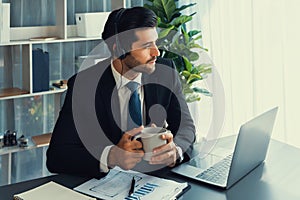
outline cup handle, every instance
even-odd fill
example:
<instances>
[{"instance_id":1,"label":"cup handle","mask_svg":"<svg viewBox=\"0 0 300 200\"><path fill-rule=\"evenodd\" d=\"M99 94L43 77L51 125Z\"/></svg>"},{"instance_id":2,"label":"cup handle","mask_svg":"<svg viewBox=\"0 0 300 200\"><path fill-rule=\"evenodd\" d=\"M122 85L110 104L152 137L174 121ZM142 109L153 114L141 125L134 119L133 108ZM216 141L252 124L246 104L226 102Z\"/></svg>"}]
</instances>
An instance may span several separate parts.
<instances>
[{"instance_id":1,"label":"cup handle","mask_svg":"<svg viewBox=\"0 0 300 200\"><path fill-rule=\"evenodd\" d=\"M132 140L135 140L141 138L141 134L137 134L139 135L135 135Z\"/></svg>"}]
</instances>

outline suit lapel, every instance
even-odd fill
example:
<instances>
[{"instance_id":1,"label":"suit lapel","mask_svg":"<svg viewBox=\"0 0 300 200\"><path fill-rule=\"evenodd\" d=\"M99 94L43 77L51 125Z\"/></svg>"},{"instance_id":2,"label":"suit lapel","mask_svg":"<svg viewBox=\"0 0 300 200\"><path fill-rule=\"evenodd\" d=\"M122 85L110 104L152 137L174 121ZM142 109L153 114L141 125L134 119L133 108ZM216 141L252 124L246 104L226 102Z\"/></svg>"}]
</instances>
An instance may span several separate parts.
<instances>
[{"instance_id":1,"label":"suit lapel","mask_svg":"<svg viewBox=\"0 0 300 200\"><path fill-rule=\"evenodd\" d=\"M158 94L157 86L155 85L157 82L157 78L156 76L152 76L147 74L143 74L142 78L142 82L144 89L144 97L146 112L146 125L148 125L152 122L151 121L149 113L149 109L150 109L152 105L157 104Z\"/></svg>"},{"instance_id":2,"label":"suit lapel","mask_svg":"<svg viewBox=\"0 0 300 200\"><path fill-rule=\"evenodd\" d=\"M101 98L104 104L100 106L102 109L106 111L101 114L107 113L107 120L106 120L109 124L108 130L105 131L107 136L112 141L115 143L118 142L122 135L121 127L120 114L120 108L119 99L116 87L115 80L112 74L111 68L110 64L105 71L98 85L97 92L98 93L102 94L97 98Z\"/></svg>"}]
</instances>

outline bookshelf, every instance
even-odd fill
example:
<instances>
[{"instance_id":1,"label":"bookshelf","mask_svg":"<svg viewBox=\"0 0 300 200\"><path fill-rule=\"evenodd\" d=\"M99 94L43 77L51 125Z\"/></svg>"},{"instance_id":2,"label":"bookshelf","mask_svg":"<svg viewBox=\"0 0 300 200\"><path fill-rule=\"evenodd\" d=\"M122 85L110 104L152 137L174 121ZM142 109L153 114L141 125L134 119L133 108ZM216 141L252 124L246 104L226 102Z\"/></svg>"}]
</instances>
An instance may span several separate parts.
<instances>
[{"instance_id":1,"label":"bookshelf","mask_svg":"<svg viewBox=\"0 0 300 200\"><path fill-rule=\"evenodd\" d=\"M11 21L14 20L14 16L21 15L21 13L16 12L16 5L25 9L31 9L30 6L35 7L43 4L51 4L50 9L53 9L55 14L54 23L47 25L37 25L11 26L9 31L11 39L7 42L0 42L0 71L1 65L7 68L8 73L11 77L15 72L15 63L11 62L12 52L18 52L14 59L20 64L18 74L21 78L17 86L13 85L8 87L1 85L0 79L0 107L2 102L9 102L2 105L9 105L11 111L17 109L14 101L18 101L29 98L53 96L54 102L54 120L56 120L61 107L66 89L55 88L51 86L55 79L50 79L50 91L33 92L33 77L32 52L34 48L44 47L48 48L50 52L55 51L57 46L63 45L67 46L64 51L68 51L68 47L71 46L77 54L79 49L76 45L86 50L89 49L84 45L91 47L96 44L101 42L100 36L87 38L77 36L77 28L74 22L70 23L70 10L72 10L71 14L71 18L75 18L75 12L86 10L87 7L98 9L97 12L108 12L111 10L122 7L131 6L130 0L56 0L21 0L18 5L15 0L0 0L0 5L3 3L10 3L11 12L10 15ZM13 180L12 170L16 170L16 174L26 174L23 172L21 173L23 166L13 163L25 158L30 153L39 155L35 150L42 152L42 164L43 168L40 176L49 175L45 166L46 160L45 156L47 148L47 144L43 145L35 145L31 139L32 134L29 138L28 148L21 148L17 146L13 147L6 147L0 148L0 185L13 183L18 181ZM7 124L13 124L14 116L3 112L7 112L5 109L0 111L0 120L2 113L8 121ZM65 58L71 56L65 56L57 59L63 60L66 59L71 60L75 63L75 54L69 58ZM32 40L30 38L48 37L51 39ZM48 9L47 5L45 8L36 8L37 12ZM68 77L63 77L64 80L70 77L72 72L68 72ZM51 19L54 15L45 16ZM63 68L69 68L68 63ZM29 179L24 176L21 180ZM4 134L0 128L0 135ZM62 77L59 73L56 77ZM44 134L41 132L35 135ZM50 71L53 70L50 65ZM12 131L15 128L11 127Z\"/></svg>"}]
</instances>

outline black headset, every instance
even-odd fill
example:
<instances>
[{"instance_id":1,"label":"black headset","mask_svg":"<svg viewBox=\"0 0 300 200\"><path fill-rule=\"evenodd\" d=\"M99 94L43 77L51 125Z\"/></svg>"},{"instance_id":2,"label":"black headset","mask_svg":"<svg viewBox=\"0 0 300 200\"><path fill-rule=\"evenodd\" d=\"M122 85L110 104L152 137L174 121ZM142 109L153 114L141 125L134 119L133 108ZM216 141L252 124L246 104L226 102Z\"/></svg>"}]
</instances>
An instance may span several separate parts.
<instances>
[{"instance_id":1,"label":"black headset","mask_svg":"<svg viewBox=\"0 0 300 200\"><path fill-rule=\"evenodd\" d=\"M119 33L118 27L119 25L119 21L121 18L123 14L126 9L125 8L121 8L117 13L115 17L114 23L115 33L115 39L116 45L115 54L118 58L122 60L123 59L126 57L126 53L125 48L124 50L121 46L121 43L120 43L118 35Z\"/></svg>"}]
</instances>

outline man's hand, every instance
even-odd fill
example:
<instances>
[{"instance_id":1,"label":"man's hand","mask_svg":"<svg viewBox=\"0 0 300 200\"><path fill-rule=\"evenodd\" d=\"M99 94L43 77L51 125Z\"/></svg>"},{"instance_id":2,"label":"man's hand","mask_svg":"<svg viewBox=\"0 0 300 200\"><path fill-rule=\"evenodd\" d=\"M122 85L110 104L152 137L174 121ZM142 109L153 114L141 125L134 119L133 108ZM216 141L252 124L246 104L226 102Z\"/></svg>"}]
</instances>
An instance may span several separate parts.
<instances>
[{"instance_id":1,"label":"man's hand","mask_svg":"<svg viewBox=\"0 0 300 200\"><path fill-rule=\"evenodd\" d=\"M136 166L135 165L141 161L143 156L144 156L144 153L142 149L142 143L136 140L132 140L132 138L136 135L141 132L144 127L140 126L141 127L135 128L123 134L122 138L120 139L119 143L111 148L108 157L108 166L112 168L115 166L118 166L125 170L127 170L131 169Z\"/></svg>"},{"instance_id":2,"label":"man's hand","mask_svg":"<svg viewBox=\"0 0 300 200\"><path fill-rule=\"evenodd\" d=\"M173 141L173 135L170 133L166 133L166 134L161 135L162 139L167 140L167 144L161 146L154 149L153 150L153 154L149 163L152 164L163 164L171 167L175 165L177 157L177 151L175 143Z\"/></svg>"}]
</instances>

